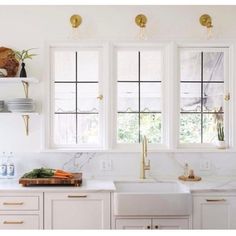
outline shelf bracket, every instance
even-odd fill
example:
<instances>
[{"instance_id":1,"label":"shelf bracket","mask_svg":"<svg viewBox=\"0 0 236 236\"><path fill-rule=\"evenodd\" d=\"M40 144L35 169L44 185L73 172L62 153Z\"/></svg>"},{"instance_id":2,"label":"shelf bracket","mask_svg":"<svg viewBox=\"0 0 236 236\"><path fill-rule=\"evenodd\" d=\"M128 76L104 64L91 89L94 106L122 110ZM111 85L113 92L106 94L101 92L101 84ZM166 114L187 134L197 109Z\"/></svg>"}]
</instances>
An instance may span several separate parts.
<instances>
[{"instance_id":1,"label":"shelf bracket","mask_svg":"<svg viewBox=\"0 0 236 236\"><path fill-rule=\"evenodd\" d=\"M28 98L29 84L28 82L24 81L22 81L22 82L24 89L25 97Z\"/></svg>"},{"instance_id":2,"label":"shelf bracket","mask_svg":"<svg viewBox=\"0 0 236 236\"><path fill-rule=\"evenodd\" d=\"M25 130L27 137L29 134L29 115L22 115L22 117L24 121L25 126Z\"/></svg>"}]
</instances>

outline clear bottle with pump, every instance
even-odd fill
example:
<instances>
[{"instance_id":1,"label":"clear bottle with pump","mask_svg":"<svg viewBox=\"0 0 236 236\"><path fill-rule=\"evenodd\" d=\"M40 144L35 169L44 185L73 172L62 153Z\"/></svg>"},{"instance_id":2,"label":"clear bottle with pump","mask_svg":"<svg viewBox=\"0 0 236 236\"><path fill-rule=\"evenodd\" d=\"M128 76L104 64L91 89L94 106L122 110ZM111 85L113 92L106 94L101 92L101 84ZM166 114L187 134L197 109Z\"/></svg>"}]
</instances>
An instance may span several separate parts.
<instances>
[{"instance_id":1,"label":"clear bottle with pump","mask_svg":"<svg viewBox=\"0 0 236 236\"><path fill-rule=\"evenodd\" d=\"M14 178L15 176L15 166L12 152L11 151L7 159L7 178Z\"/></svg>"},{"instance_id":2,"label":"clear bottle with pump","mask_svg":"<svg viewBox=\"0 0 236 236\"><path fill-rule=\"evenodd\" d=\"M7 176L7 167L6 156L5 152L3 152L1 157L0 164L0 178L6 178Z\"/></svg>"},{"instance_id":3,"label":"clear bottle with pump","mask_svg":"<svg viewBox=\"0 0 236 236\"><path fill-rule=\"evenodd\" d=\"M189 176L189 166L187 162L185 162L184 169L184 176L187 177Z\"/></svg>"}]
</instances>

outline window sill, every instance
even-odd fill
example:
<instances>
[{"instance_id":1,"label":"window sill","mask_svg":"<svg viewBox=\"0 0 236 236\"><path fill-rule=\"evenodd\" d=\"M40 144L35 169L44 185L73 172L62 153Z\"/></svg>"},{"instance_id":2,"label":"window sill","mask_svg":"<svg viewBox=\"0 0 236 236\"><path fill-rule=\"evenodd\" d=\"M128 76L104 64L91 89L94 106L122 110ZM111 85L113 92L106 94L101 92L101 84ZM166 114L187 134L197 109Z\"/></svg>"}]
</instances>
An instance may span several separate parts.
<instances>
[{"instance_id":1,"label":"window sill","mask_svg":"<svg viewBox=\"0 0 236 236\"><path fill-rule=\"evenodd\" d=\"M163 148L157 149L148 149L148 153L236 153L236 149L230 148L226 149L210 148L179 148L173 149ZM47 149L41 150L41 152L46 153L74 153L79 152L83 153L87 152L96 153L141 153L141 149L130 149L126 148L128 149Z\"/></svg>"}]
</instances>

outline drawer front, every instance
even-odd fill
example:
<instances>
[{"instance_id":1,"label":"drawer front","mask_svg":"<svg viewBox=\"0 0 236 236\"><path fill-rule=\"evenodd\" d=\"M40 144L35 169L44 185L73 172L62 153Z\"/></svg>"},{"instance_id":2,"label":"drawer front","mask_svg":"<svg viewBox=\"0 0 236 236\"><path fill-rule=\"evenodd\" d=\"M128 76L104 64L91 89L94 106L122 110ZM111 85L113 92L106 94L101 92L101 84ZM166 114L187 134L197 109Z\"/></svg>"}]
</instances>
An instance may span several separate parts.
<instances>
[{"instance_id":1,"label":"drawer front","mask_svg":"<svg viewBox=\"0 0 236 236\"><path fill-rule=\"evenodd\" d=\"M39 229L39 216L37 215L0 215L0 229L4 230L9 229L14 229L12 230L20 229L24 230L25 229Z\"/></svg>"},{"instance_id":2,"label":"drawer front","mask_svg":"<svg viewBox=\"0 0 236 236\"><path fill-rule=\"evenodd\" d=\"M22 196L3 196L5 197L0 197L0 210L5 211L9 211L28 210L39 210L39 197L35 196L28 196L30 197Z\"/></svg>"}]
</instances>

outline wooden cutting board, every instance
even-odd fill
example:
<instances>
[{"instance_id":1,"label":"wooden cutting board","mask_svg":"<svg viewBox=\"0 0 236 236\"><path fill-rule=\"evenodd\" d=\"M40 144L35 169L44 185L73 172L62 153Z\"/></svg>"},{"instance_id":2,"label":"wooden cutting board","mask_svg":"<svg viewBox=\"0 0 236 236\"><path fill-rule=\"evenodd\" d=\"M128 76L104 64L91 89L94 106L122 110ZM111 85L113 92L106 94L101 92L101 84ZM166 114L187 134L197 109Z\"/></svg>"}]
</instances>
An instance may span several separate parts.
<instances>
[{"instance_id":1,"label":"wooden cutting board","mask_svg":"<svg viewBox=\"0 0 236 236\"><path fill-rule=\"evenodd\" d=\"M27 178L21 178L19 179L19 183L23 185L24 187L31 186L50 186L54 185L61 186L74 186L79 187L82 183L82 173L72 173L74 177L65 179L53 178L37 178L33 179Z\"/></svg>"}]
</instances>

